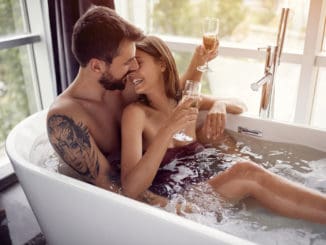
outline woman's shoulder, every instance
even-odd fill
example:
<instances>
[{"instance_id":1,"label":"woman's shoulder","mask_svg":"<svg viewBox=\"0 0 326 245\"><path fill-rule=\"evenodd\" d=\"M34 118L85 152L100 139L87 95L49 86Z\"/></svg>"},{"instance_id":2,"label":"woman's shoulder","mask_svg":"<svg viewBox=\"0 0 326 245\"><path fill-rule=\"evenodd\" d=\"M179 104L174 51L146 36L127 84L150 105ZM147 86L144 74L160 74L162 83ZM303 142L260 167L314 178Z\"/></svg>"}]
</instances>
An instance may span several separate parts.
<instances>
[{"instance_id":1,"label":"woman's shoulder","mask_svg":"<svg viewBox=\"0 0 326 245\"><path fill-rule=\"evenodd\" d=\"M143 104L139 102L133 102L124 108L123 113L123 117L135 116L139 117L147 115L146 114L146 105Z\"/></svg>"}]
</instances>

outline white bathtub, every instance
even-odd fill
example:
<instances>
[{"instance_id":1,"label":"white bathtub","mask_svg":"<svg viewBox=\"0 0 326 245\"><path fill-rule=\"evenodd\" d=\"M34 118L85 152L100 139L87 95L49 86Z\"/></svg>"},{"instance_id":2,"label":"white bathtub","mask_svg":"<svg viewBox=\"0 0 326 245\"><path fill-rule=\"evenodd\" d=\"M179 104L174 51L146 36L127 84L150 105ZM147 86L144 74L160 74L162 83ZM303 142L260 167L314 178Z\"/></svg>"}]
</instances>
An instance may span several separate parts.
<instances>
[{"instance_id":1,"label":"white bathtub","mask_svg":"<svg viewBox=\"0 0 326 245\"><path fill-rule=\"evenodd\" d=\"M176 244L250 244L250 242L212 228L197 223L156 208L104 190L72 178L41 168L30 162L29 157L31 148L37 137L45 133L46 129L45 119L47 111L42 111L27 118L17 125L8 136L6 143L6 150L21 184L48 243L61 245L88 244ZM262 139L294 143L301 143L326 152L326 132L307 128L288 125L274 122L259 120L243 116L229 116L227 120L229 129L237 131L239 126L252 130L262 131Z\"/></svg>"}]
</instances>

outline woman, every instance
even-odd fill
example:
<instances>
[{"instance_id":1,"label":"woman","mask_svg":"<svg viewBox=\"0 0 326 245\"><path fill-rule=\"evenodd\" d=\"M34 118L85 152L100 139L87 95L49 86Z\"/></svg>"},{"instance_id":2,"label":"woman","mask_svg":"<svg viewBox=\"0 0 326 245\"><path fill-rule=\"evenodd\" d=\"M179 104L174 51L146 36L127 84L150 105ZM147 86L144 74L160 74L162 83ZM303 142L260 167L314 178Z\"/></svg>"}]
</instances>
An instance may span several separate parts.
<instances>
[{"instance_id":1,"label":"woman","mask_svg":"<svg viewBox=\"0 0 326 245\"><path fill-rule=\"evenodd\" d=\"M173 139L173 135L181 129L186 129L186 133L196 139L195 126L198 110L190 106L193 101L187 100L178 104L180 99L178 95L178 75L175 63L171 53L163 41L156 37L149 36L137 44L136 57L140 67L132 76L136 93L142 96L142 100L130 105L124 110L122 120L122 144L121 179L122 187L126 196L137 198L148 189L168 197L178 191L169 186L162 192L160 182L156 186L156 181L160 174L160 166L174 159L166 155L171 155L171 150L175 153L184 152L188 155L200 151L204 148L196 141L190 143L178 142ZM262 168L250 161L238 162L238 163L214 176L201 175L186 181L184 185L205 181L220 195L230 200L237 201L249 196L254 197L265 207L282 215L295 218L301 218L320 223L326 223L326 195L291 182ZM181 186L181 192L185 190L186 186ZM208 102L200 107L210 106ZM166 175L161 178L166 180Z\"/></svg>"}]
</instances>

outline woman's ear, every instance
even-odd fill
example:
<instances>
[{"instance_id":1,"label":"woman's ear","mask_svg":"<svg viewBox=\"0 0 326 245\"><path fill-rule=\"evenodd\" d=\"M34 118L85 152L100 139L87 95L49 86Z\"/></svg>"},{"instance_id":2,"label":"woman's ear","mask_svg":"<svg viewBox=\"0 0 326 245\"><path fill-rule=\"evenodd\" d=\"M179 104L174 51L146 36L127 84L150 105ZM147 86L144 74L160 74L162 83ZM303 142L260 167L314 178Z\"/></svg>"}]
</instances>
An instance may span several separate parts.
<instances>
[{"instance_id":1,"label":"woman's ear","mask_svg":"<svg viewBox=\"0 0 326 245\"><path fill-rule=\"evenodd\" d=\"M167 66L165 62L161 59L160 60L160 68L161 72L164 72L166 70Z\"/></svg>"},{"instance_id":2,"label":"woman's ear","mask_svg":"<svg viewBox=\"0 0 326 245\"><path fill-rule=\"evenodd\" d=\"M97 73L101 73L105 72L106 68L106 63L104 61L94 58L92 58L89 62L90 69L95 72Z\"/></svg>"}]
</instances>

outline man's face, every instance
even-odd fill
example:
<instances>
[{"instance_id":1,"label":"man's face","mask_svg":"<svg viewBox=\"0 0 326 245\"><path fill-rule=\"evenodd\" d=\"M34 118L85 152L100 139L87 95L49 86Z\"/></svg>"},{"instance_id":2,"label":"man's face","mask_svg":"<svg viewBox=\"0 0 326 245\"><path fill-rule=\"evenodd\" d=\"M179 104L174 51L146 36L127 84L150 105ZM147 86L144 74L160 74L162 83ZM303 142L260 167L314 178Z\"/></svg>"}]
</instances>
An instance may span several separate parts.
<instances>
[{"instance_id":1,"label":"man's face","mask_svg":"<svg viewBox=\"0 0 326 245\"><path fill-rule=\"evenodd\" d=\"M104 88L110 90L123 90L125 86L126 77L129 73L138 69L138 64L135 58L135 53L136 49L135 46L135 42L124 40L120 43L119 50L119 54L113 59L111 64L108 65L108 69L102 75L99 81Z\"/></svg>"},{"instance_id":2,"label":"man's face","mask_svg":"<svg viewBox=\"0 0 326 245\"><path fill-rule=\"evenodd\" d=\"M125 86L124 78L120 79L116 79L110 74L108 70L106 70L102 75L100 79L99 78L99 82L105 89L110 90L122 90L126 87Z\"/></svg>"}]
</instances>

